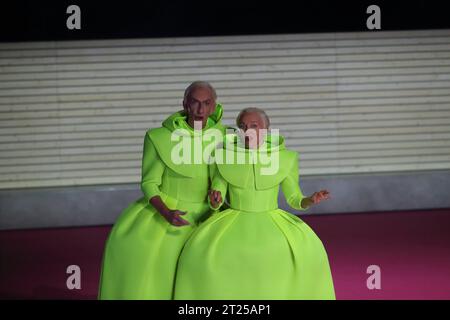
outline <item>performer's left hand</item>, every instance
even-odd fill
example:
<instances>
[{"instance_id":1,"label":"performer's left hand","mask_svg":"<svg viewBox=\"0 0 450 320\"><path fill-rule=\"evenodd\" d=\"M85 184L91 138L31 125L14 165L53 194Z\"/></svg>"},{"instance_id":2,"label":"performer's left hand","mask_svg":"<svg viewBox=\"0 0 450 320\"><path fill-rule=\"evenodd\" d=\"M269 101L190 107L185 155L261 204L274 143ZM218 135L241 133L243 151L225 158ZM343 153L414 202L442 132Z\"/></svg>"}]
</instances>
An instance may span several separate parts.
<instances>
[{"instance_id":1,"label":"performer's left hand","mask_svg":"<svg viewBox=\"0 0 450 320\"><path fill-rule=\"evenodd\" d=\"M315 192L310 196L310 200L311 198L313 204L317 204L324 200L329 199L330 199L329 192L326 190L320 190L319 192Z\"/></svg>"},{"instance_id":2,"label":"performer's left hand","mask_svg":"<svg viewBox=\"0 0 450 320\"><path fill-rule=\"evenodd\" d=\"M211 205L215 208L220 207L218 206L222 203L222 199L221 192L219 191L213 190L209 190L208 192Z\"/></svg>"}]
</instances>

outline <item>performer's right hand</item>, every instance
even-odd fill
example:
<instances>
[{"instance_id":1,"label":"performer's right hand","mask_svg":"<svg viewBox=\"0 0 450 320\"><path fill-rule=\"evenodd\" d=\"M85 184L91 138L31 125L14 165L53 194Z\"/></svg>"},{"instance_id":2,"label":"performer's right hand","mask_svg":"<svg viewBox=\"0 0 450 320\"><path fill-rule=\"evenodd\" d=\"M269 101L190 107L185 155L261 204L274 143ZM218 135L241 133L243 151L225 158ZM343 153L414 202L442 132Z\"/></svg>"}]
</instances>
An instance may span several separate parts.
<instances>
[{"instance_id":1,"label":"performer's right hand","mask_svg":"<svg viewBox=\"0 0 450 320\"><path fill-rule=\"evenodd\" d=\"M180 226L189 225L190 223L186 220L184 220L181 216L181 215L185 215L187 213L179 210L173 210L167 209L169 210L164 210L160 212L163 217L171 224L175 226Z\"/></svg>"},{"instance_id":2,"label":"performer's right hand","mask_svg":"<svg viewBox=\"0 0 450 320\"><path fill-rule=\"evenodd\" d=\"M212 190L210 190L209 193L209 197L211 205L215 208L217 208L220 204L222 202L222 198L221 193L220 191Z\"/></svg>"}]
</instances>

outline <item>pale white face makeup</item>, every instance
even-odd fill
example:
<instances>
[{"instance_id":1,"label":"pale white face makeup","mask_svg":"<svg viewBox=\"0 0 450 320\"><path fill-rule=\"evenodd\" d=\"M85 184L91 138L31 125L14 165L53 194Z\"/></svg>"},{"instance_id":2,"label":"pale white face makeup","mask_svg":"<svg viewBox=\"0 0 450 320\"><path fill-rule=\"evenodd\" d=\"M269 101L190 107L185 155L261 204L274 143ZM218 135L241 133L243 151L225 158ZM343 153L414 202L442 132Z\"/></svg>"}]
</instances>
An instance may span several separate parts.
<instances>
[{"instance_id":1,"label":"pale white face makeup","mask_svg":"<svg viewBox=\"0 0 450 320\"><path fill-rule=\"evenodd\" d=\"M199 123L201 126L201 128L205 128L208 118L215 110L216 102L212 93L208 88L200 87L196 87L191 93L183 102L183 106L188 116L188 124L193 128L197 128Z\"/></svg>"},{"instance_id":2,"label":"pale white face makeup","mask_svg":"<svg viewBox=\"0 0 450 320\"><path fill-rule=\"evenodd\" d=\"M264 141L267 131L267 127L265 119L257 112L246 112L240 116L238 125L239 129L239 134L244 143L246 148L254 149L261 145Z\"/></svg>"}]
</instances>

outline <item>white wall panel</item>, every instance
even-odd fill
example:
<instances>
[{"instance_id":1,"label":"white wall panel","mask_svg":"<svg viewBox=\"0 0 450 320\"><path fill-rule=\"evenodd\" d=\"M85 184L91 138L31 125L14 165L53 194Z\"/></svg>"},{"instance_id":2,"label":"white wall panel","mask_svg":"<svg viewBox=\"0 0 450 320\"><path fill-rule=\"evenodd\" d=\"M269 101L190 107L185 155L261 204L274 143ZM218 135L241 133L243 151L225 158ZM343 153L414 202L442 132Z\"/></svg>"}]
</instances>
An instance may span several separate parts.
<instances>
[{"instance_id":1,"label":"white wall panel","mask_svg":"<svg viewBox=\"0 0 450 320\"><path fill-rule=\"evenodd\" d=\"M147 129L158 126L169 113L179 110L184 89L191 82L199 79L208 80L216 87L220 102L225 106L225 123L231 124L240 109L251 105L266 109L272 120L272 126L286 136L288 146L300 152L300 171L304 175L374 173L450 169L450 30L397 31L182 38L97 40L8 43L0 43L0 189L35 187L131 183L139 183L143 137Z\"/></svg>"}]
</instances>

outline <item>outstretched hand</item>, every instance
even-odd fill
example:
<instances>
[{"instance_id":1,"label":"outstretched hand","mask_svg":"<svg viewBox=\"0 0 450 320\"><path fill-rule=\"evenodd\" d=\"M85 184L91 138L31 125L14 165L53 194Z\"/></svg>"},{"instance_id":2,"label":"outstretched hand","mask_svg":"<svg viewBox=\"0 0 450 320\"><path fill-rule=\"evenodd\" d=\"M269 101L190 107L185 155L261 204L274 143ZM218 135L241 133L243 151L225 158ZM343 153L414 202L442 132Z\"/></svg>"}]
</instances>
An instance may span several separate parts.
<instances>
[{"instance_id":1,"label":"outstretched hand","mask_svg":"<svg viewBox=\"0 0 450 320\"><path fill-rule=\"evenodd\" d=\"M321 190L318 192L314 192L310 197L311 200L313 204L317 204L324 200L330 199L329 192L326 190Z\"/></svg>"},{"instance_id":2,"label":"outstretched hand","mask_svg":"<svg viewBox=\"0 0 450 320\"><path fill-rule=\"evenodd\" d=\"M213 208L217 208L220 204L222 202L222 198L221 193L220 191L212 190L211 189L208 193L210 202Z\"/></svg>"}]
</instances>

